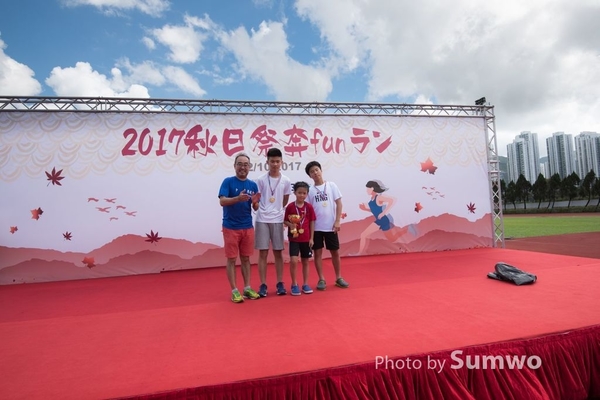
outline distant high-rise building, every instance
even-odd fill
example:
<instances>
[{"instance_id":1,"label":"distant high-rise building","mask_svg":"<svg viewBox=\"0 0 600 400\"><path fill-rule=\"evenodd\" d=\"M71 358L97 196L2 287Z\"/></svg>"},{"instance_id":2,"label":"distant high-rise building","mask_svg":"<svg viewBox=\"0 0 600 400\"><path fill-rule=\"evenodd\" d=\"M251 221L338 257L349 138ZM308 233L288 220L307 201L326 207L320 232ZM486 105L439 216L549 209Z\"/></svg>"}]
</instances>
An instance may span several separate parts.
<instances>
[{"instance_id":1,"label":"distant high-rise building","mask_svg":"<svg viewBox=\"0 0 600 400\"><path fill-rule=\"evenodd\" d=\"M500 175L500 180L504 180L504 182L507 182L508 178L508 157L498 156L499 167Z\"/></svg>"},{"instance_id":2,"label":"distant high-rise building","mask_svg":"<svg viewBox=\"0 0 600 400\"><path fill-rule=\"evenodd\" d=\"M549 179L550 177L549 172L549 168L548 157L546 156L540 158L540 173L545 177L543 178Z\"/></svg>"},{"instance_id":3,"label":"distant high-rise building","mask_svg":"<svg viewBox=\"0 0 600 400\"><path fill-rule=\"evenodd\" d=\"M539 150L537 133L533 133L528 131L524 131L517 135L512 143L507 145L508 167L508 177L509 181L516 182L521 174L532 184L536 181L540 172L539 161Z\"/></svg>"},{"instance_id":4,"label":"distant high-rise building","mask_svg":"<svg viewBox=\"0 0 600 400\"><path fill-rule=\"evenodd\" d=\"M556 132L551 135L553 136L546 139L549 167L549 175L552 176L558 173L562 180L575 171L575 166L572 135L561 132Z\"/></svg>"},{"instance_id":5,"label":"distant high-rise building","mask_svg":"<svg viewBox=\"0 0 600 400\"><path fill-rule=\"evenodd\" d=\"M595 173L599 177L600 169L600 134L593 132L581 132L575 139L576 165L576 172L582 180L592 169Z\"/></svg>"}]
</instances>

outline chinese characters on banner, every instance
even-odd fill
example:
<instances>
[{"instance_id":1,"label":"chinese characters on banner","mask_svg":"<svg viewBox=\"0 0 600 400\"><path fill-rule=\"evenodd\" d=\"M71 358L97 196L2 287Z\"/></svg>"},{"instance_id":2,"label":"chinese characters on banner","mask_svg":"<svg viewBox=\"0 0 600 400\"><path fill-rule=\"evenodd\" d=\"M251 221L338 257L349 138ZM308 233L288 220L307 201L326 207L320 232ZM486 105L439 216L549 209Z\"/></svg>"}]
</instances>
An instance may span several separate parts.
<instances>
[{"instance_id":1,"label":"chinese characters on banner","mask_svg":"<svg viewBox=\"0 0 600 400\"><path fill-rule=\"evenodd\" d=\"M126 141L121 151L122 156L133 156L139 153L144 156L149 156L153 151L156 156L162 156L171 150L175 155L184 150L193 157L201 156L205 157L211 154L218 156L217 151L219 140L224 154L230 157L239 152L249 150L258 155L265 155L270 147L280 147L287 156L300 157L311 147L315 154L339 154L347 151L352 148L362 155L371 145L375 146L375 151L383 154L393 141L390 133L384 139L381 132L358 128L352 128L352 133L348 143L346 139L327 135L319 128L315 128L310 132L302 128L298 128L295 123L292 127L279 132L270 128L265 124L259 126L251 132L245 132L240 128L225 128L222 132L216 133L211 132L210 128L198 124L193 126L187 131L174 128L169 132L164 128L152 133L148 127L139 132L134 128L124 129L123 136Z\"/></svg>"}]
</instances>

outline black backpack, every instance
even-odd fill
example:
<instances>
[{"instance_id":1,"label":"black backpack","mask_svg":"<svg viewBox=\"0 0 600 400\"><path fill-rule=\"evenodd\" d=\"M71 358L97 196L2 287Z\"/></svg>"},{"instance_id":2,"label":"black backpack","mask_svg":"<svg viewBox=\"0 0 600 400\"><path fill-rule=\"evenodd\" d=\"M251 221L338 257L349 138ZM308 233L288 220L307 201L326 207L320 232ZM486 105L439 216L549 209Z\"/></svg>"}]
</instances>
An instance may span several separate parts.
<instances>
[{"instance_id":1,"label":"black backpack","mask_svg":"<svg viewBox=\"0 0 600 400\"><path fill-rule=\"evenodd\" d=\"M517 285L533 284L537 280L537 276L533 274L523 271L515 267L510 265L503 262L500 262L495 265L495 271L487 274L488 278L504 281L511 282Z\"/></svg>"}]
</instances>

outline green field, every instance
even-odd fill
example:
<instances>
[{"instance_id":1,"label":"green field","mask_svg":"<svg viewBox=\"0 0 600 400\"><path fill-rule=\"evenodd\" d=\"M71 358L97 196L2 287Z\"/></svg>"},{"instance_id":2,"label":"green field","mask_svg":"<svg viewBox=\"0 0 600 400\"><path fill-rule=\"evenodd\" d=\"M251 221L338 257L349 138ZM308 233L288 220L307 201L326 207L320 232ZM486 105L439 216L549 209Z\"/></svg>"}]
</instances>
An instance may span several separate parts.
<instances>
[{"instance_id":1,"label":"green field","mask_svg":"<svg viewBox=\"0 0 600 400\"><path fill-rule=\"evenodd\" d=\"M596 215L568 215L552 216L544 215L526 216L504 215L504 228L505 238L517 238L566 234L573 233L596 232L600 232L600 214Z\"/></svg>"}]
</instances>

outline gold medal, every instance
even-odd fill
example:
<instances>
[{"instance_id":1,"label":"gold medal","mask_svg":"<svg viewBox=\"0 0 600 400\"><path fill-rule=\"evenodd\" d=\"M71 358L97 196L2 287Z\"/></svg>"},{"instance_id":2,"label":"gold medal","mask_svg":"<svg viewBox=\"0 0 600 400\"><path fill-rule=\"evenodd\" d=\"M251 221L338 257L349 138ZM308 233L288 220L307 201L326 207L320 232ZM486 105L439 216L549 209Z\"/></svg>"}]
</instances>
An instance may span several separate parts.
<instances>
[{"instance_id":1,"label":"gold medal","mask_svg":"<svg viewBox=\"0 0 600 400\"><path fill-rule=\"evenodd\" d=\"M271 186L271 178L269 175L267 178L271 196L269 199L270 204L271 203L274 203L275 201L274 193L281 179L281 175L279 175L279 176L276 183L274 188L272 187Z\"/></svg>"},{"instance_id":2,"label":"gold medal","mask_svg":"<svg viewBox=\"0 0 600 400\"><path fill-rule=\"evenodd\" d=\"M322 205L323 207L327 207L328 206L327 202L323 202Z\"/></svg>"},{"instance_id":3,"label":"gold medal","mask_svg":"<svg viewBox=\"0 0 600 400\"><path fill-rule=\"evenodd\" d=\"M299 230L298 228L298 233L301 234L305 233L304 232L304 231L301 227Z\"/></svg>"}]
</instances>

